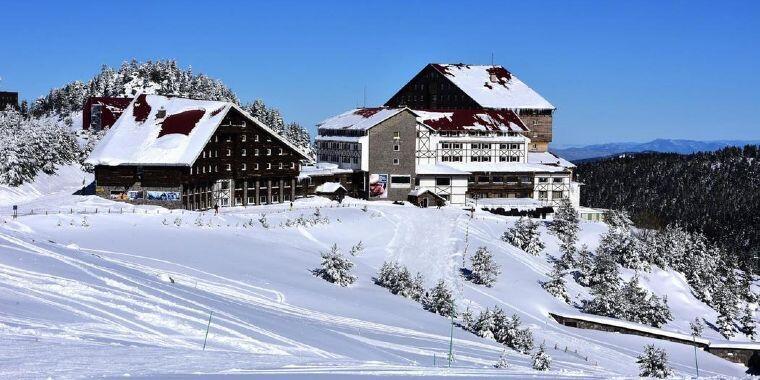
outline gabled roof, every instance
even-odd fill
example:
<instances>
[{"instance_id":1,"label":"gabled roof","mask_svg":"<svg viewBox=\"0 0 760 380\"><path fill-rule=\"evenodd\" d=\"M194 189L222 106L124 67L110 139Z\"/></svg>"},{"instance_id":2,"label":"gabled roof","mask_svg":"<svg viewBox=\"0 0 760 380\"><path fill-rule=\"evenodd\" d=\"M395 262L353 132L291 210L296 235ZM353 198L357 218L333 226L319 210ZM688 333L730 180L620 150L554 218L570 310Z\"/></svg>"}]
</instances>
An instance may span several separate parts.
<instances>
[{"instance_id":1,"label":"gabled roof","mask_svg":"<svg viewBox=\"0 0 760 380\"><path fill-rule=\"evenodd\" d=\"M344 192L348 192L347 191L340 183L336 182L326 182L316 187L315 192L316 193L324 193L331 194L341 190Z\"/></svg>"},{"instance_id":2,"label":"gabled roof","mask_svg":"<svg viewBox=\"0 0 760 380\"><path fill-rule=\"evenodd\" d=\"M419 116L418 121L437 131L450 131L473 130L490 131L519 132L521 133L529 131L522 121L513 111L505 109L485 109L483 110L455 110L445 111L437 110L433 111L421 110L412 110Z\"/></svg>"},{"instance_id":3,"label":"gabled roof","mask_svg":"<svg viewBox=\"0 0 760 380\"><path fill-rule=\"evenodd\" d=\"M384 107L373 107L371 108L357 108L327 119L317 124L317 129L346 130L365 131L407 109L403 107L396 108Z\"/></svg>"},{"instance_id":4,"label":"gabled roof","mask_svg":"<svg viewBox=\"0 0 760 380\"><path fill-rule=\"evenodd\" d=\"M555 109L555 107L535 91L511 73L501 66L454 64L431 64L432 67L464 92L481 106L485 108L506 109Z\"/></svg>"},{"instance_id":5,"label":"gabled roof","mask_svg":"<svg viewBox=\"0 0 760 380\"><path fill-rule=\"evenodd\" d=\"M569 168L574 168L577 166L571 162L564 159L551 152L528 152L528 163L536 164L553 165Z\"/></svg>"},{"instance_id":6,"label":"gabled roof","mask_svg":"<svg viewBox=\"0 0 760 380\"><path fill-rule=\"evenodd\" d=\"M199 100L165 96L141 94L132 101L88 157L87 162L94 165L191 166L229 111L234 108L252 122L292 149L306 159L306 155L296 147L233 103L228 102Z\"/></svg>"}]
</instances>

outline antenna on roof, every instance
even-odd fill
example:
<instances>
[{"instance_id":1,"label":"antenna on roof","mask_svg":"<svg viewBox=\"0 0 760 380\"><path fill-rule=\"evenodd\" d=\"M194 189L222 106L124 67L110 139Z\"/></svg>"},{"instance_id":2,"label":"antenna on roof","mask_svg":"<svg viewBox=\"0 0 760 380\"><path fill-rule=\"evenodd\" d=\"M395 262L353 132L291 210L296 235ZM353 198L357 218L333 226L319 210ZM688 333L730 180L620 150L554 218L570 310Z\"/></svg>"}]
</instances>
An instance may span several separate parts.
<instances>
[{"instance_id":1,"label":"antenna on roof","mask_svg":"<svg viewBox=\"0 0 760 380\"><path fill-rule=\"evenodd\" d=\"M491 66L494 66L494 54L492 51L491 56Z\"/></svg>"},{"instance_id":2,"label":"antenna on roof","mask_svg":"<svg viewBox=\"0 0 760 380\"><path fill-rule=\"evenodd\" d=\"M363 107L367 108L366 107L366 85L364 86L363 99Z\"/></svg>"}]
</instances>

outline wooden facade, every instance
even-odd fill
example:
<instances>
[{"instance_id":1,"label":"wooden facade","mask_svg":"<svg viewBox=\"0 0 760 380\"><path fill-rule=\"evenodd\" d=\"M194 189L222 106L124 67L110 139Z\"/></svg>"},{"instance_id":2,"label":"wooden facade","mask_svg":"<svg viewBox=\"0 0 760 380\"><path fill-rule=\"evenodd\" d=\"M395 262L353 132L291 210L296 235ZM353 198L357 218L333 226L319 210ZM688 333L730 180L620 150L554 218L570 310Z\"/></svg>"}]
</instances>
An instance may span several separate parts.
<instances>
[{"instance_id":1,"label":"wooden facade","mask_svg":"<svg viewBox=\"0 0 760 380\"><path fill-rule=\"evenodd\" d=\"M181 194L181 206L188 209L208 209L217 205L221 207L230 206L284 202L295 198L300 161L306 158L303 154L284 142L281 137L260 126L260 124L232 107L197 157L191 166L179 165L118 165L114 166L96 165L95 170L97 193L114 198L114 194L134 192L169 191ZM139 199L148 200L147 195L143 194Z\"/></svg>"}]
</instances>

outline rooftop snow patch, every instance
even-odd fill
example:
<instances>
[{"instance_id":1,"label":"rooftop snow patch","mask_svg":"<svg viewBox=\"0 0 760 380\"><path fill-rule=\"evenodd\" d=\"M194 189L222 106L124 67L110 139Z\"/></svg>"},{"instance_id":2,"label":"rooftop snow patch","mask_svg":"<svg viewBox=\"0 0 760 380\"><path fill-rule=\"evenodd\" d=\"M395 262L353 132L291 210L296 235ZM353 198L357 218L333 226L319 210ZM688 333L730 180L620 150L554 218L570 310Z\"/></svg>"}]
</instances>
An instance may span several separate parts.
<instances>
[{"instance_id":1,"label":"rooftop snow patch","mask_svg":"<svg viewBox=\"0 0 760 380\"><path fill-rule=\"evenodd\" d=\"M367 130L387 119L401 112L405 108L395 108L377 107L375 108L357 108L325 120L317 124L318 129L363 130Z\"/></svg>"},{"instance_id":2,"label":"rooftop snow patch","mask_svg":"<svg viewBox=\"0 0 760 380\"><path fill-rule=\"evenodd\" d=\"M528 163L534 164L538 164L553 165L560 166L568 168L575 168L576 165L560 157L555 154L548 152L528 152Z\"/></svg>"},{"instance_id":3,"label":"rooftop snow patch","mask_svg":"<svg viewBox=\"0 0 760 380\"><path fill-rule=\"evenodd\" d=\"M231 103L216 101L209 101L142 94L135 99L109 130L86 161L95 165L191 165L213 134L227 113L220 110L229 110Z\"/></svg>"},{"instance_id":4,"label":"rooftop snow patch","mask_svg":"<svg viewBox=\"0 0 760 380\"><path fill-rule=\"evenodd\" d=\"M319 194L320 193L325 193L329 194L334 193L340 189L343 189L343 191L347 191L346 190L340 183L336 182L327 182L320 185L315 189L315 193Z\"/></svg>"},{"instance_id":5,"label":"rooftop snow patch","mask_svg":"<svg viewBox=\"0 0 760 380\"><path fill-rule=\"evenodd\" d=\"M459 170L445 164L423 164L417 165L416 170L417 174L422 175L469 175L470 172Z\"/></svg>"},{"instance_id":6,"label":"rooftop snow patch","mask_svg":"<svg viewBox=\"0 0 760 380\"><path fill-rule=\"evenodd\" d=\"M435 130L442 131L478 130L487 131L520 132L527 132L528 129L517 115L513 111L504 109L500 110L486 109L488 110L462 110L440 111L432 111L414 110L413 112L419 115L418 121Z\"/></svg>"},{"instance_id":7,"label":"rooftop snow patch","mask_svg":"<svg viewBox=\"0 0 760 380\"><path fill-rule=\"evenodd\" d=\"M453 64L433 64L432 66L446 77L481 106L486 108L507 109L555 109L555 107L530 87L501 66Z\"/></svg>"}]
</instances>

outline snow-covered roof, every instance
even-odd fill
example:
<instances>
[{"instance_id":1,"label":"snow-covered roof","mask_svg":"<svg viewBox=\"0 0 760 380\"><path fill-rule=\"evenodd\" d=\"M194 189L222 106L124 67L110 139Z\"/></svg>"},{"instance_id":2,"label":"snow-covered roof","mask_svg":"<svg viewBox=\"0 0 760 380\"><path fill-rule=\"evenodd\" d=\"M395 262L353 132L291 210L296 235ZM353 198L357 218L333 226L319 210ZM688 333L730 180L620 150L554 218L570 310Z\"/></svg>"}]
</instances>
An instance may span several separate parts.
<instances>
[{"instance_id":1,"label":"snow-covered roof","mask_svg":"<svg viewBox=\"0 0 760 380\"><path fill-rule=\"evenodd\" d=\"M469 172L495 172L518 173L559 173L566 172L567 168L556 166L539 164L512 162L492 162L488 163L478 162L452 162L447 164L456 169Z\"/></svg>"},{"instance_id":2,"label":"snow-covered roof","mask_svg":"<svg viewBox=\"0 0 760 380\"><path fill-rule=\"evenodd\" d=\"M423 164L417 165L416 169L416 173L420 175L469 175L469 172L457 169L445 164L437 163L439 164Z\"/></svg>"},{"instance_id":3,"label":"snow-covered roof","mask_svg":"<svg viewBox=\"0 0 760 380\"><path fill-rule=\"evenodd\" d=\"M340 189L346 190L340 183L336 182L326 182L316 187L315 192L318 193L333 193L339 190Z\"/></svg>"},{"instance_id":4,"label":"snow-covered roof","mask_svg":"<svg viewBox=\"0 0 760 380\"><path fill-rule=\"evenodd\" d=\"M431 128L438 131L449 131L472 130L491 131L514 132L527 132L528 129L517 115L513 111L505 109L488 109L484 110L462 110L434 111L414 110L413 112L418 115L418 121Z\"/></svg>"},{"instance_id":5,"label":"snow-covered roof","mask_svg":"<svg viewBox=\"0 0 760 380\"><path fill-rule=\"evenodd\" d=\"M547 206L539 200L531 198L481 198L477 200L477 205L489 208L493 208L516 209L520 211L530 211Z\"/></svg>"},{"instance_id":6,"label":"snow-covered roof","mask_svg":"<svg viewBox=\"0 0 760 380\"><path fill-rule=\"evenodd\" d=\"M406 108L373 107L375 108L357 108L327 119L317 124L317 129L327 129L350 130L364 131L369 129L404 110Z\"/></svg>"},{"instance_id":7,"label":"snow-covered roof","mask_svg":"<svg viewBox=\"0 0 760 380\"><path fill-rule=\"evenodd\" d=\"M444 198L437 194L431 189L423 187L419 187L414 189L413 189L408 193L410 194L407 195L416 197L426 193L429 193L440 199L444 199Z\"/></svg>"},{"instance_id":8,"label":"snow-covered roof","mask_svg":"<svg viewBox=\"0 0 760 380\"><path fill-rule=\"evenodd\" d=\"M318 162L313 165L301 165L300 172L298 178L301 179L316 176L326 176L338 174L342 174L354 172L352 169L344 169L340 168L338 164L331 163L325 162Z\"/></svg>"},{"instance_id":9,"label":"snow-covered roof","mask_svg":"<svg viewBox=\"0 0 760 380\"><path fill-rule=\"evenodd\" d=\"M501 66L453 64L431 64L434 68L442 74L480 105L487 108L524 109L555 109L555 107L530 87Z\"/></svg>"},{"instance_id":10,"label":"snow-covered roof","mask_svg":"<svg viewBox=\"0 0 760 380\"><path fill-rule=\"evenodd\" d=\"M542 164L549 165L555 165L564 167L569 168L575 168L576 165L550 152L528 152L528 163Z\"/></svg>"},{"instance_id":11,"label":"snow-covered roof","mask_svg":"<svg viewBox=\"0 0 760 380\"><path fill-rule=\"evenodd\" d=\"M134 99L98 144L86 161L94 165L134 165L189 166L194 162L230 109L234 108L263 129L301 155L306 158L302 151L231 102L199 100L165 96L141 94Z\"/></svg>"}]
</instances>

